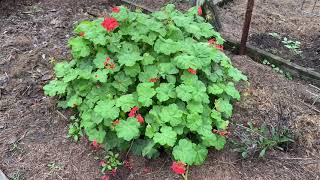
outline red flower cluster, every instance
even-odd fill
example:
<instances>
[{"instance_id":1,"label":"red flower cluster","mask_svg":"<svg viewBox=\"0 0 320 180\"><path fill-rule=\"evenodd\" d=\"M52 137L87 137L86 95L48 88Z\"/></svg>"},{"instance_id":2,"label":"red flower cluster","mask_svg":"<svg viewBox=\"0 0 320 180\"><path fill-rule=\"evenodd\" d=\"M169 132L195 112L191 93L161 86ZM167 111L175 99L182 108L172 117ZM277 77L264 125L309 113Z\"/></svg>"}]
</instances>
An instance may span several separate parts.
<instances>
[{"instance_id":1,"label":"red flower cluster","mask_svg":"<svg viewBox=\"0 0 320 180\"><path fill-rule=\"evenodd\" d=\"M114 121L113 121L112 125L115 126L119 124L120 122L120 120L118 119Z\"/></svg>"},{"instance_id":2,"label":"red flower cluster","mask_svg":"<svg viewBox=\"0 0 320 180\"><path fill-rule=\"evenodd\" d=\"M208 41L209 46L210 45L214 45L215 47L216 48L222 51L224 50L224 46L219 44L216 44L216 39L214 38L210 39Z\"/></svg>"},{"instance_id":3,"label":"red flower cluster","mask_svg":"<svg viewBox=\"0 0 320 180\"><path fill-rule=\"evenodd\" d=\"M105 18L103 22L100 24L109 32L110 32L119 26L119 25L118 21L114 18Z\"/></svg>"},{"instance_id":4,"label":"red flower cluster","mask_svg":"<svg viewBox=\"0 0 320 180\"><path fill-rule=\"evenodd\" d=\"M188 72L194 75L196 75L197 71L194 69L190 68L189 67Z\"/></svg>"},{"instance_id":5,"label":"red flower cluster","mask_svg":"<svg viewBox=\"0 0 320 180\"><path fill-rule=\"evenodd\" d=\"M181 174L179 175L185 174L186 170L185 164L186 166L186 164L182 162L173 162L172 167L171 165L171 169L177 174Z\"/></svg>"},{"instance_id":6,"label":"red flower cluster","mask_svg":"<svg viewBox=\"0 0 320 180\"><path fill-rule=\"evenodd\" d=\"M222 45L216 45L215 47L220 50L223 51L224 50L224 46Z\"/></svg>"},{"instance_id":7,"label":"red flower cluster","mask_svg":"<svg viewBox=\"0 0 320 180\"><path fill-rule=\"evenodd\" d=\"M123 163L125 167L129 169L130 171L134 168L130 165L132 164L128 161L130 160L125 160Z\"/></svg>"},{"instance_id":8,"label":"red flower cluster","mask_svg":"<svg viewBox=\"0 0 320 180\"><path fill-rule=\"evenodd\" d=\"M113 170L112 168L111 174L112 172L112 176L116 176L117 172L117 169L115 167Z\"/></svg>"},{"instance_id":9,"label":"red flower cluster","mask_svg":"<svg viewBox=\"0 0 320 180\"><path fill-rule=\"evenodd\" d=\"M203 13L202 8L200 6L198 9L198 14L200 17Z\"/></svg>"},{"instance_id":10,"label":"red flower cluster","mask_svg":"<svg viewBox=\"0 0 320 180\"><path fill-rule=\"evenodd\" d=\"M119 13L120 12L120 8L118 7L113 7L112 10L113 13Z\"/></svg>"},{"instance_id":11,"label":"red flower cluster","mask_svg":"<svg viewBox=\"0 0 320 180\"><path fill-rule=\"evenodd\" d=\"M99 166L104 167L106 164L104 160L102 160L99 162Z\"/></svg>"},{"instance_id":12,"label":"red flower cluster","mask_svg":"<svg viewBox=\"0 0 320 180\"><path fill-rule=\"evenodd\" d=\"M85 33L84 32L80 32L79 35L79 36L84 37L85 35Z\"/></svg>"},{"instance_id":13,"label":"red flower cluster","mask_svg":"<svg viewBox=\"0 0 320 180\"><path fill-rule=\"evenodd\" d=\"M160 79L158 78L151 78L149 81L149 82L153 82L154 83L158 81Z\"/></svg>"},{"instance_id":14,"label":"red flower cluster","mask_svg":"<svg viewBox=\"0 0 320 180\"><path fill-rule=\"evenodd\" d=\"M109 180L109 176L105 175L101 177L101 180Z\"/></svg>"},{"instance_id":15,"label":"red flower cluster","mask_svg":"<svg viewBox=\"0 0 320 180\"><path fill-rule=\"evenodd\" d=\"M105 62L104 63L105 68L113 70L116 66L116 64L112 62L111 64L110 61L111 59L108 57L107 57Z\"/></svg>"},{"instance_id":16,"label":"red flower cluster","mask_svg":"<svg viewBox=\"0 0 320 180\"><path fill-rule=\"evenodd\" d=\"M141 114L137 114L137 111L140 109L136 106L134 107L133 107L129 113L128 117L136 117L137 121L142 124L143 122L144 124L144 119Z\"/></svg>"},{"instance_id":17,"label":"red flower cluster","mask_svg":"<svg viewBox=\"0 0 320 180\"><path fill-rule=\"evenodd\" d=\"M136 113L139 109L140 108L136 106L132 108L128 116L131 117L137 116L136 115Z\"/></svg>"},{"instance_id":18,"label":"red flower cluster","mask_svg":"<svg viewBox=\"0 0 320 180\"><path fill-rule=\"evenodd\" d=\"M137 121L141 124L145 123L144 122L144 119L141 114L138 114L136 117Z\"/></svg>"},{"instance_id":19,"label":"red flower cluster","mask_svg":"<svg viewBox=\"0 0 320 180\"><path fill-rule=\"evenodd\" d=\"M101 145L99 144L98 143L96 140L93 140L92 145L93 148L96 149L96 150L101 148Z\"/></svg>"},{"instance_id":20,"label":"red flower cluster","mask_svg":"<svg viewBox=\"0 0 320 180\"><path fill-rule=\"evenodd\" d=\"M216 44L216 40L217 39L213 38L208 40L208 44L211 45Z\"/></svg>"},{"instance_id":21,"label":"red flower cluster","mask_svg":"<svg viewBox=\"0 0 320 180\"><path fill-rule=\"evenodd\" d=\"M230 132L227 131L217 130L214 129L212 132L221 136L225 137L231 134L230 133Z\"/></svg>"}]
</instances>

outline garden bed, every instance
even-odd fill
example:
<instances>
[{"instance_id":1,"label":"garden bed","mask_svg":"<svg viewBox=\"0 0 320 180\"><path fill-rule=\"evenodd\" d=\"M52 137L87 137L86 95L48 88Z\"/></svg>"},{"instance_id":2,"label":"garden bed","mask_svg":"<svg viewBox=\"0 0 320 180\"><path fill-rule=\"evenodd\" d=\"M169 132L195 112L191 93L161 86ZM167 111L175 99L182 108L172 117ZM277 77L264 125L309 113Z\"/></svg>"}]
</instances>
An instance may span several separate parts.
<instances>
[{"instance_id":1,"label":"garden bed","mask_svg":"<svg viewBox=\"0 0 320 180\"><path fill-rule=\"evenodd\" d=\"M72 35L72 30L76 23L82 20L95 18L89 14L102 14L110 10L111 5L103 1L49 1L45 0L31 1L17 1L1 0L0 5L0 52L0 169L8 176L23 179L100 179L98 160L94 157L101 157L101 153L94 151L84 137L78 144L66 138L67 132L68 117L74 112L58 110L55 105L56 101L43 95L42 87L53 75L51 62L56 60L70 58L69 52L66 46L68 38ZM289 152L274 151L263 160L242 160L238 154L233 151L230 144L224 151L211 151L205 165L192 167L190 173L190 179L257 179L261 178L272 179L315 179L320 176L319 171L319 127L319 103L312 104L316 94L320 93L316 89L301 81L290 81L281 75L277 74L270 68L254 62L246 56L231 56L235 66L247 74L251 85L249 89L245 84L239 86L243 94L248 94L243 100L235 105L235 112L232 120L233 124L250 120L258 124L265 122L271 125L278 122L280 109L283 109L284 124L296 131L301 130L302 135L294 147L290 148ZM179 179L179 176L173 174L170 169L171 161L170 156L163 154L160 158L153 160L147 160L140 157L130 156L133 168L131 172L124 168L120 169L118 174L114 179ZM236 125L232 125L230 129L235 129ZM146 173L145 167L150 170Z\"/></svg>"}]
</instances>

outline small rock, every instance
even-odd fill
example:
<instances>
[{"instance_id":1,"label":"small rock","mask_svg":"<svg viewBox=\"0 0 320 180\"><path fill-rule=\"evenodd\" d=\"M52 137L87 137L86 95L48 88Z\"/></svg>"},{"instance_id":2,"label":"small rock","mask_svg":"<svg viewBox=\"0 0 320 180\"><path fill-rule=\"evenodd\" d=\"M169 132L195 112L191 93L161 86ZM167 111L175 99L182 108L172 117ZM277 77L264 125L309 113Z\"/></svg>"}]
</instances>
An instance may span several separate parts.
<instances>
[{"instance_id":1,"label":"small rock","mask_svg":"<svg viewBox=\"0 0 320 180\"><path fill-rule=\"evenodd\" d=\"M41 79L42 81L46 81L51 79L53 76L50 74L45 74L47 75L43 75Z\"/></svg>"}]
</instances>

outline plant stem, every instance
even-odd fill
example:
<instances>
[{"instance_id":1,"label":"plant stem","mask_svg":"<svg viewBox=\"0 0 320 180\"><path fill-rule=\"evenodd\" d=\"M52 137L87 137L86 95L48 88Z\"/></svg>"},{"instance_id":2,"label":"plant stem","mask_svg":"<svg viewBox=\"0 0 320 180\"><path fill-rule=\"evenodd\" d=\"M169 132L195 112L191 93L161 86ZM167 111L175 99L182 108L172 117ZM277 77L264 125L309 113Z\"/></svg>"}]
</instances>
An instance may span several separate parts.
<instances>
[{"instance_id":1,"label":"plant stem","mask_svg":"<svg viewBox=\"0 0 320 180\"><path fill-rule=\"evenodd\" d=\"M187 165L187 169L185 174L184 174L181 176L185 179L183 180L188 180L188 177L189 165Z\"/></svg>"}]
</instances>

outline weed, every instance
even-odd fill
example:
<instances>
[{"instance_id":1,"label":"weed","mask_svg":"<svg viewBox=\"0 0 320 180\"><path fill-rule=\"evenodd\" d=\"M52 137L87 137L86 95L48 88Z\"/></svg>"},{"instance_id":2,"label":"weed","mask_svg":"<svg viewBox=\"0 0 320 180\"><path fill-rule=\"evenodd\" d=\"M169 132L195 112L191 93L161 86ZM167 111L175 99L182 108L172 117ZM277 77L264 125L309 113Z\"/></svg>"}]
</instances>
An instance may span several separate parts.
<instances>
[{"instance_id":1,"label":"weed","mask_svg":"<svg viewBox=\"0 0 320 180\"><path fill-rule=\"evenodd\" d=\"M275 65L271 63L267 60L266 59L261 62L265 65L267 65L271 67L274 71L285 76L288 80L293 80L293 78L290 72L285 71L281 69Z\"/></svg>"},{"instance_id":2,"label":"weed","mask_svg":"<svg viewBox=\"0 0 320 180\"><path fill-rule=\"evenodd\" d=\"M252 122L248 122L247 125L238 124L239 130L235 132L236 138L239 140L233 142L236 146L236 151L240 152L243 158L247 158L251 156L254 156L259 153L258 157L263 158L267 151L275 149L284 150L283 145L287 144L294 141L292 135L287 128L269 126L264 123L259 127L255 127Z\"/></svg>"}]
</instances>

